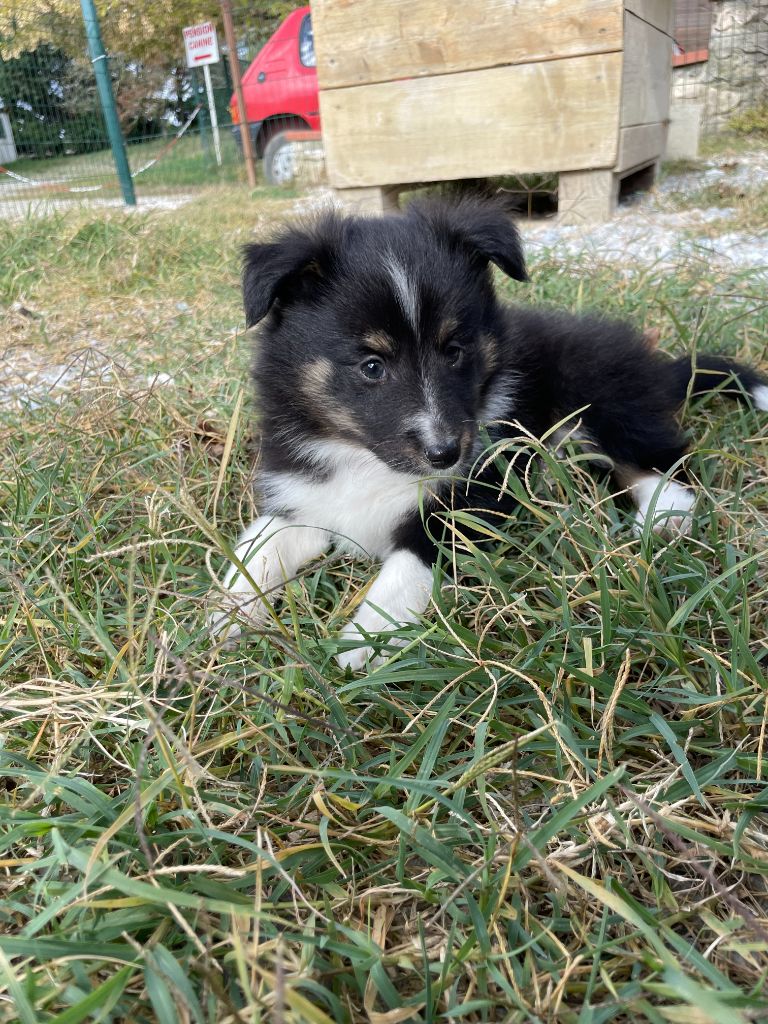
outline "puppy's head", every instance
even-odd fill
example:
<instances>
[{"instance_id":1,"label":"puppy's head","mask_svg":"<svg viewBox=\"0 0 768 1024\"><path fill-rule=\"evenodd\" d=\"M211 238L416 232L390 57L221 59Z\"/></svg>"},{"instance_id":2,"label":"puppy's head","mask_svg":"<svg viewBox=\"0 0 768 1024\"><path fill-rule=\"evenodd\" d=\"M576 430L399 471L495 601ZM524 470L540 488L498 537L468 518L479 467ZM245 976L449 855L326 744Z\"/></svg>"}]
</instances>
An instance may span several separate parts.
<instances>
[{"instance_id":1,"label":"puppy's head","mask_svg":"<svg viewBox=\"0 0 768 1024\"><path fill-rule=\"evenodd\" d=\"M297 420L293 438L340 440L367 448L394 469L418 475L460 474L469 468L478 422L496 375L503 369L498 308L489 268L492 262L517 281L527 279L518 232L500 205L488 200L464 199L452 204L431 201L411 204L405 213L381 218L325 216L310 226L290 229L274 242L246 247L243 291L248 326L267 317L257 369L257 385L267 420Z\"/></svg>"}]
</instances>

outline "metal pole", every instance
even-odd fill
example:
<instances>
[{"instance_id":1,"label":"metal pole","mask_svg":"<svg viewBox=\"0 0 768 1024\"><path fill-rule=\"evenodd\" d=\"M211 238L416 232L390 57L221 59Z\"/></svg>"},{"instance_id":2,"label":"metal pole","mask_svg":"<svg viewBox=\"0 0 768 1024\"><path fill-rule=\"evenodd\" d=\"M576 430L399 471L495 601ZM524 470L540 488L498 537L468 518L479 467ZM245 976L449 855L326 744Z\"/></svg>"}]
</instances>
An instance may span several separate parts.
<instances>
[{"instance_id":1,"label":"metal pole","mask_svg":"<svg viewBox=\"0 0 768 1024\"><path fill-rule=\"evenodd\" d=\"M89 52L94 69L102 111L104 116L117 173L125 203L130 206L136 206L136 198L123 138L118 119L110 78L107 58L101 36L94 0L81 0L81 7L87 36Z\"/></svg>"},{"instance_id":2,"label":"metal pole","mask_svg":"<svg viewBox=\"0 0 768 1024\"><path fill-rule=\"evenodd\" d=\"M191 68L190 70L194 87L196 100L200 106L199 120L201 147L206 160L209 160L211 153L211 145L209 134L208 111L205 104L201 102L201 96L205 86L200 85L199 74L199 68Z\"/></svg>"},{"instance_id":3,"label":"metal pole","mask_svg":"<svg viewBox=\"0 0 768 1024\"><path fill-rule=\"evenodd\" d=\"M253 148L242 89L239 61L237 51L232 15L231 0L221 0L222 17L228 51L229 64L236 96L240 121L242 146L249 186L254 189L257 184Z\"/></svg>"},{"instance_id":4,"label":"metal pole","mask_svg":"<svg viewBox=\"0 0 768 1024\"><path fill-rule=\"evenodd\" d=\"M222 162L217 114L211 79L210 64L204 65L204 75L212 129L217 166L221 167Z\"/></svg>"}]
</instances>

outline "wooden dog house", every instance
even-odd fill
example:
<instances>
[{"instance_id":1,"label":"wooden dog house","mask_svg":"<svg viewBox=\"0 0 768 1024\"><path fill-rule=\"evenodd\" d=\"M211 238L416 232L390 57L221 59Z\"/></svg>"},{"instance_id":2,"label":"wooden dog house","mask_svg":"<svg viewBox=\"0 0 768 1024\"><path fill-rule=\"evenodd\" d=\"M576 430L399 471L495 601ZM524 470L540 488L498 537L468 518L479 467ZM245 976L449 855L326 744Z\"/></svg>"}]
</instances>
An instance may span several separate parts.
<instances>
[{"instance_id":1,"label":"wooden dog house","mask_svg":"<svg viewBox=\"0 0 768 1024\"><path fill-rule=\"evenodd\" d=\"M398 192L415 184L512 174L559 173L558 208L563 222L606 220L615 208L621 178L645 168L654 169L663 153L668 119L672 48L673 0L314 0L312 5L320 94L320 109L329 180L341 197L366 208L382 210L396 205Z\"/></svg>"}]
</instances>

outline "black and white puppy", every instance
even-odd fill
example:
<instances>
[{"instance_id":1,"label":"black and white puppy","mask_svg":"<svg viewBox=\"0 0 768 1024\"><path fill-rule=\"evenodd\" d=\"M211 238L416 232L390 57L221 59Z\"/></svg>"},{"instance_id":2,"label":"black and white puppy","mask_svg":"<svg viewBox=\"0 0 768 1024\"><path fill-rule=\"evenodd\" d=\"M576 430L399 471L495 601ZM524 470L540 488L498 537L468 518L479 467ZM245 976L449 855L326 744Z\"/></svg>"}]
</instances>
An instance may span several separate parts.
<instances>
[{"instance_id":1,"label":"black and white puppy","mask_svg":"<svg viewBox=\"0 0 768 1024\"><path fill-rule=\"evenodd\" d=\"M721 356L673 359L654 351L643 336L626 323L500 304L494 292L490 263L520 282L527 278L519 234L500 206L489 200L467 199L454 203L414 202L401 214L371 219L328 213L309 226L288 228L273 242L246 247L243 293L248 326L262 321L254 374L262 437L259 476L262 514L242 535L223 583L225 611L214 618L214 629L237 628L236 620L264 621L266 600L305 563L334 544L384 563L344 636L360 643L337 658L342 666L361 667L371 653L365 636L416 619L425 611L431 594L436 547L428 514L449 500L499 514L499 493L493 465L473 478L483 448L481 429L493 440L521 430L538 438L578 411L580 435L610 460L617 483L634 497L640 527L650 514L655 524L686 532L695 498L685 482L671 478L687 448L675 415L687 396L716 389L768 411L768 379Z\"/></svg>"}]
</instances>

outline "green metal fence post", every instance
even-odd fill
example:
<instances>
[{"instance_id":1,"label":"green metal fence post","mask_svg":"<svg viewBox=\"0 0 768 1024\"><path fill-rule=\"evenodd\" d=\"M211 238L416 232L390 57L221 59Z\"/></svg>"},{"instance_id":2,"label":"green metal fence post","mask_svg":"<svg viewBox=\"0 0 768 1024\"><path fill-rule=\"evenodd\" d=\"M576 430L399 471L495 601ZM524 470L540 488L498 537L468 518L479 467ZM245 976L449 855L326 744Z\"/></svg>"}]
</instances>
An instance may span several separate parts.
<instances>
[{"instance_id":1,"label":"green metal fence post","mask_svg":"<svg viewBox=\"0 0 768 1024\"><path fill-rule=\"evenodd\" d=\"M81 0L81 7L87 36L89 52L95 73L100 101L106 124L114 161L124 200L127 205L136 206L136 198L123 138L118 119L109 73L108 62L101 36L94 0Z\"/></svg>"}]
</instances>

